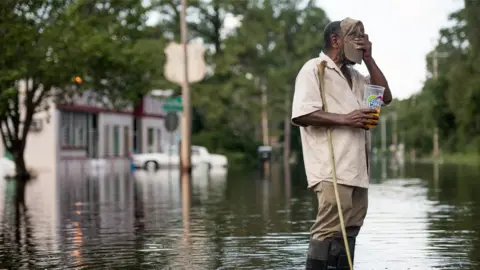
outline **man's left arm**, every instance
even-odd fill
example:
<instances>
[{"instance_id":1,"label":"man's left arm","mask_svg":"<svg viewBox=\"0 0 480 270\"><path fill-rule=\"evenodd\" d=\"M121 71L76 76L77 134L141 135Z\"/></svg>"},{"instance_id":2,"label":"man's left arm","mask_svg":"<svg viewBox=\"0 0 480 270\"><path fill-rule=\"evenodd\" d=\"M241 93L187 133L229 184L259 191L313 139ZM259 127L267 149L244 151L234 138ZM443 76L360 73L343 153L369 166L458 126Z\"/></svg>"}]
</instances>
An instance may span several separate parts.
<instances>
[{"instance_id":1,"label":"man's left arm","mask_svg":"<svg viewBox=\"0 0 480 270\"><path fill-rule=\"evenodd\" d=\"M356 44L356 48L364 51L363 55L363 59L366 66L368 70L370 77L370 83L376 85L385 87L385 93L384 91L383 101L385 105L391 104L392 99L392 95L387 81L384 75L376 63L372 56L372 44L369 40L368 34L364 34L363 38L355 38L354 43Z\"/></svg>"},{"instance_id":2,"label":"man's left arm","mask_svg":"<svg viewBox=\"0 0 480 270\"><path fill-rule=\"evenodd\" d=\"M366 66L368 70L370 76L370 80L371 84L377 85L385 87L385 91L383 97L383 102L387 105L391 103L392 99L392 95L387 81L383 73L377 65L375 61L372 57L369 58L364 60Z\"/></svg>"}]
</instances>

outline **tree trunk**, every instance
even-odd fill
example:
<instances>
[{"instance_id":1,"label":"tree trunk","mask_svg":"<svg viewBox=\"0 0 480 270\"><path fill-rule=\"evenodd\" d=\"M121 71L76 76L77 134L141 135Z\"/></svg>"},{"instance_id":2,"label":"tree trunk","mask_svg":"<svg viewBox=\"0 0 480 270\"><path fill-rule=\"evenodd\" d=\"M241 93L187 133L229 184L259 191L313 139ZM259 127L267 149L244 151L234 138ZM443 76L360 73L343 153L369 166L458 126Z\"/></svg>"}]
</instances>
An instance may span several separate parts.
<instances>
[{"instance_id":1,"label":"tree trunk","mask_svg":"<svg viewBox=\"0 0 480 270\"><path fill-rule=\"evenodd\" d=\"M24 152L22 151L15 151L17 152L13 153L15 166L16 166L16 173L15 177L16 183L16 187L15 198L16 202L24 206L25 206L25 187L27 182L30 178L30 175L27 169L24 157Z\"/></svg>"},{"instance_id":2,"label":"tree trunk","mask_svg":"<svg viewBox=\"0 0 480 270\"><path fill-rule=\"evenodd\" d=\"M291 111L290 97L288 95L285 101L285 103L286 108L285 108L284 129L284 140L283 145L284 143L283 152L283 163L284 167L290 166L290 162L291 142L291 123L290 119Z\"/></svg>"}]
</instances>

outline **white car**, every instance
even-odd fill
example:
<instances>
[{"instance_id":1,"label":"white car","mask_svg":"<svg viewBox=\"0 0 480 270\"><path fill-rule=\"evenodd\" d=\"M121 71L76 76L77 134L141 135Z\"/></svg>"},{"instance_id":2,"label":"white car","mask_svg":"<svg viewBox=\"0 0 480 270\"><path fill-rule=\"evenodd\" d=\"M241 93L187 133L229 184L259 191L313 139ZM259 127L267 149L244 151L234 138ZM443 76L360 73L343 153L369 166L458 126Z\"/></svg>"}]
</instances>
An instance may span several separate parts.
<instances>
[{"instance_id":1,"label":"white car","mask_svg":"<svg viewBox=\"0 0 480 270\"><path fill-rule=\"evenodd\" d=\"M165 169L169 167L172 168L178 168L180 162L179 151L177 146L171 146L167 153L150 153L138 154L132 155L132 158L134 166L143 168L149 171L155 171L159 169ZM210 159L210 155L208 151L205 147L199 146L192 146L191 153L192 153L191 160L192 167L195 167L204 164L210 168L211 168Z\"/></svg>"},{"instance_id":2,"label":"white car","mask_svg":"<svg viewBox=\"0 0 480 270\"><path fill-rule=\"evenodd\" d=\"M228 168L228 160L226 156L217 154L210 154L211 161L210 163L213 169L214 168Z\"/></svg>"},{"instance_id":3,"label":"white car","mask_svg":"<svg viewBox=\"0 0 480 270\"><path fill-rule=\"evenodd\" d=\"M15 164L13 161L6 158L1 158L0 161L0 170L3 177L14 177L16 168Z\"/></svg>"}]
</instances>

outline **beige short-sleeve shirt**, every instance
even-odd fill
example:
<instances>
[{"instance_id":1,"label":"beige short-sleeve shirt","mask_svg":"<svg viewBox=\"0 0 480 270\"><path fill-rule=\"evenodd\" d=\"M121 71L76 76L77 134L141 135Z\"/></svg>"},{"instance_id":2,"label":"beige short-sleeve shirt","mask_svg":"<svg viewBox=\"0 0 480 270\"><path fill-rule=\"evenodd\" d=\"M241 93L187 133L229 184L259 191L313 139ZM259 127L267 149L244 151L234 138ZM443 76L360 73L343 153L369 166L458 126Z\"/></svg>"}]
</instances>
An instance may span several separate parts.
<instances>
[{"instance_id":1,"label":"beige short-sleeve shirt","mask_svg":"<svg viewBox=\"0 0 480 270\"><path fill-rule=\"evenodd\" d=\"M365 77L353 68L349 68L352 79L352 89L341 71L327 55L321 53L319 57L310 60L303 65L296 78L292 109L292 119L323 109L322 100L320 91L317 65L323 60L327 61L324 81L326 102L328 106L328 112L343 114L349 113L357 109L364 108L363 95L365 84L369 83L369 78ZM346 127L332 127L332 138L338 183L348 185L367 188L369 184L369 174L367 162L367 153L370 157L370 132L362 129ZM306 126L308 127L300 127L304 162L309 189L322 181L333 181L332 174L326 128L324 127Z\"/></svg>"}]
</instances>

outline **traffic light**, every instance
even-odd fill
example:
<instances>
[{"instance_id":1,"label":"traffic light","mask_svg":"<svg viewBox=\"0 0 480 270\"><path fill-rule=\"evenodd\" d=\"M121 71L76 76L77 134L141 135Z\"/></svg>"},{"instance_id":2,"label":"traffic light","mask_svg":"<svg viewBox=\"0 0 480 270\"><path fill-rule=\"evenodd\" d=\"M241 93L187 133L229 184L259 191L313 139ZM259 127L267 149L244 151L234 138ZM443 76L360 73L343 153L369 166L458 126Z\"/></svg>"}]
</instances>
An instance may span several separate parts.
<instances>
[{"instance_id":1,"label":"traffic light","mask_svg":"<svg viewBox=\"0 0 480 270\"><path fill-rule=\"evenodd\" d=\"M78 76L77 76L73 78L72 81L77 84L82 84L83 82L82 78Z\"/></svg>"}]
</instances>

